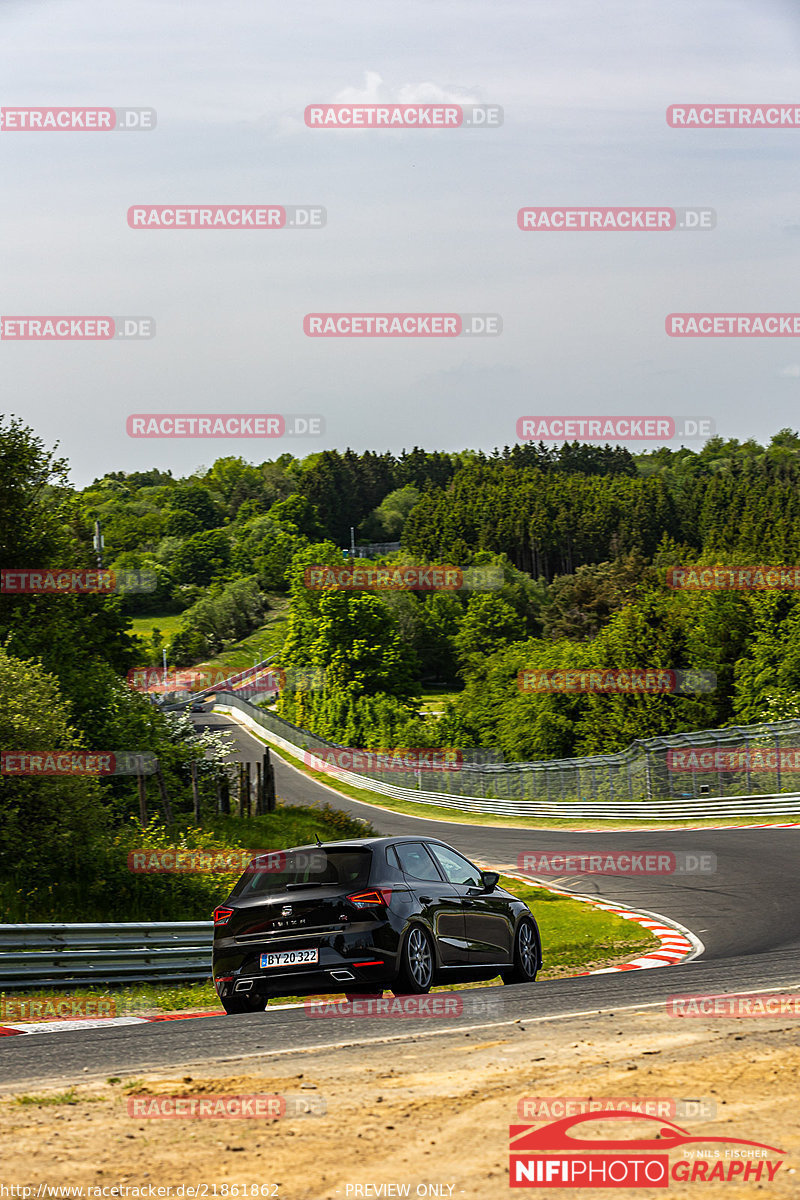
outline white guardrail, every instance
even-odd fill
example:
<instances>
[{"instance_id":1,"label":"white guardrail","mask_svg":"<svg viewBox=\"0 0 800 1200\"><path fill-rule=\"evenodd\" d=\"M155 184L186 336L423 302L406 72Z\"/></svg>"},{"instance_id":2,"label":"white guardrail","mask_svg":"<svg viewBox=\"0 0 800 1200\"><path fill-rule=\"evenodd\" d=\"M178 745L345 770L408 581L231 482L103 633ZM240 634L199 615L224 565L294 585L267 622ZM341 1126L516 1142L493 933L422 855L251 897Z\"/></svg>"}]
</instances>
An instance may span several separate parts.
<instances>
[{"instance_id":1,"label":"white guardrail","mask_svg":"<svg viewBox=\"0 0 800 1200\"><path fill-rule=\"evenodd\" d=\"M800 791L770 795L723 796L655 801L651 800L548 802L526 799L469 796L404 787L338 767L269 728L267 721L278 719L237 697L234 705L219 699L213 711L230 715L264 741L288 752L309 768L320 771L351 786L400 800L469 812L516 816L533 816L545 818L573 818L599 820L676 820L725 818L737 816L759 817L800 814ZM281 720L286 732L295 732L299 738L304 733Z\"/></svg>"}]
</instances>

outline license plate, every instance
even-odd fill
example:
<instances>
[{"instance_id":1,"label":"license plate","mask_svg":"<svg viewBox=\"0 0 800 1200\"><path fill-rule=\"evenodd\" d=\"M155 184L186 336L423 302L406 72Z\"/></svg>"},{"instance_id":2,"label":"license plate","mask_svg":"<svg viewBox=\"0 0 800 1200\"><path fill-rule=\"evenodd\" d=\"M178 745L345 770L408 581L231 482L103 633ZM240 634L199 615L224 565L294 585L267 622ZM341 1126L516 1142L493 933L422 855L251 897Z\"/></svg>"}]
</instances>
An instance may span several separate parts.
<instances>
[{"instance_id":1,"label":"license plate","mask_svg":"<svg viewBox=\"0 0 800 1200\"><path fill-rule=\"evenodd\" d=\"M262 969L319 963L319 950L314 948L265 953L261 954L260 963Z\"/></svg>"}]
</instances>

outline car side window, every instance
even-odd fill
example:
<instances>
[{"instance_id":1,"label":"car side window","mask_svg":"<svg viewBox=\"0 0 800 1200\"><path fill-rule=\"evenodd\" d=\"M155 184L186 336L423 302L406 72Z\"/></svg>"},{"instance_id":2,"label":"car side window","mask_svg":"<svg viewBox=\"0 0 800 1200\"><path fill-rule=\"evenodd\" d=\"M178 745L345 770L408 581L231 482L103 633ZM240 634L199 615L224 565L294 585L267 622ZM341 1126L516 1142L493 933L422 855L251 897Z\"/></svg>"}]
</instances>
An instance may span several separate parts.
<instances>
[{"instance_id":1,"label":"car side window","mask_svg":"<svg viewBox=\"0 0 800 1200\"><path fill-rule=\"evenodd\" d=\"M429 847L432 853L437 860L449 882L454 884L481 887L480 873L475 867L459 854L448 847L433 844Z\"/></svg>"},{"instance_id":2,"label":"car side window","mask_svg":"<svg viewBox=\"0 0 800 1200\"><path fill-rule=\"evenodd\" d=\"M397 855L396 847L390 845L386 849L386 881L402 881L404 877Z\"/></svg>"},{"instance_id":3,"label":"car side window","mask_svg":"<svg viewBox=\"0 0 800 1200\"><path fill-rule=\"evenodd\" d=\"M442 883L441 877L434 862L423 843L398 843L395 848L402 868L407 878Z\"/></svg>"}]
</instances>

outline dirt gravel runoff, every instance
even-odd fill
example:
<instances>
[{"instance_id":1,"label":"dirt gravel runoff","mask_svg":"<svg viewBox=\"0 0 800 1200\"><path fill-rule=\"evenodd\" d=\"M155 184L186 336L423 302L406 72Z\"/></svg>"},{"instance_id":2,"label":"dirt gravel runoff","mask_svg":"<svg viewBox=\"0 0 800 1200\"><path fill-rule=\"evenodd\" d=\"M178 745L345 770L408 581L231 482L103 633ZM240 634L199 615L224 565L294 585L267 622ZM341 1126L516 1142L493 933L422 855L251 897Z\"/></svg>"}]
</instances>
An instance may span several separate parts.
<instances>
[{"instance_id":1,"label":"dirt gravel runoff","mask_svg":"<svg viewBox=\"0 0 800 1200\"><path fill-rule=\"evenodd\" d=\"M430 1036L424 1021L398 1021L398 1040L370 1046L249 1059L245 1075L204 1068L100 1082L69 1080L57 1088L0 1093L0 1185L32 1186L31 1198L70 1194L48 1189L73 1186L72 1196L274 1196L282 1200L340 1200L405 1196L482 1200L509 1195L509 1125L542 1126L579 1108L564 1108L563 1100L648 1102L643 1110L671 1121L695 1137L736 1139L767 1144L785 1153L754 1151L707 1142L670 1148L670 1186L625 1189L629 1195L800 1197L800 1126L797 1105L800 1052L797 1023L782 1019L676 1019L650 1010L564 1019L508 1020L472 1031ZM172 1111L172 1097L184 1097L184 1112L206 1100L206 1113L224 1097L285 1097L285 1115L251 1118L149 1117L149 1111ZM584 1137L653 1137L659 1126L640 1117L629 1122L609 1119L582 1128ZM614 1189L558 1187L558 1196L609 1197ZM277 1113L282 1101L262 1100L262 1113ZM533 1183L527 1194L550 1194L552 1190ZM781 1163L770 1182L765 1163ZM671 1175L678 1160L687 1180Z\"/></svg>"}]
</instances>

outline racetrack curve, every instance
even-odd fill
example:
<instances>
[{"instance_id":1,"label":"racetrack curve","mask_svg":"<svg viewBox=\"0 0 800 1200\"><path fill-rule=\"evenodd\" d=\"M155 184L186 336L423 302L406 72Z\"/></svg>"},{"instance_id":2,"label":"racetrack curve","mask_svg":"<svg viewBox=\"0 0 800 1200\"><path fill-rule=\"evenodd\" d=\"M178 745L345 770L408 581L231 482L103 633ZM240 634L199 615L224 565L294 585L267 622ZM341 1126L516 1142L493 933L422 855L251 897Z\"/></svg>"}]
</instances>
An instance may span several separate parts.
<instances>
[{"instance_id":1,"label":"racetrack curve","mask_svg":"<svg viewBox=\"0 0 800 1200\"><path fill-rule=\"evenodd\" d=\"M716 855L714 874L639 876L585 875L556 880L559 886L580 894L599 895L676 920L699 938L705 949L695 960L677 966L538 982L531 987L473 989L469 995L502 997L503 1014L481 1018L473 1013L446 1021L399 1022L390 1018L309 1020L302 1009L279 1009L232 1018L225 1017L89 1029L0 1039L0 1085L14 1091L34 1083L86 1079L114 1073L251 1061L329 1046L439 1036L453 1030L547 1021L584 1013L662 1008L667 997L677 993L722 993L800 988L800 828L683 829L670 831L581 833L463 824L399 814L339 796L274 756L277 794L284 802L302 804L325 801L369 821L383 834L418 833L441 838L479 862L512 869L522 851L682 850ZM198 717L198 723L233 731L237 757L246 762L259 760L264 747L244 729L218 714Z\"/></svg>"}]
</instances>

